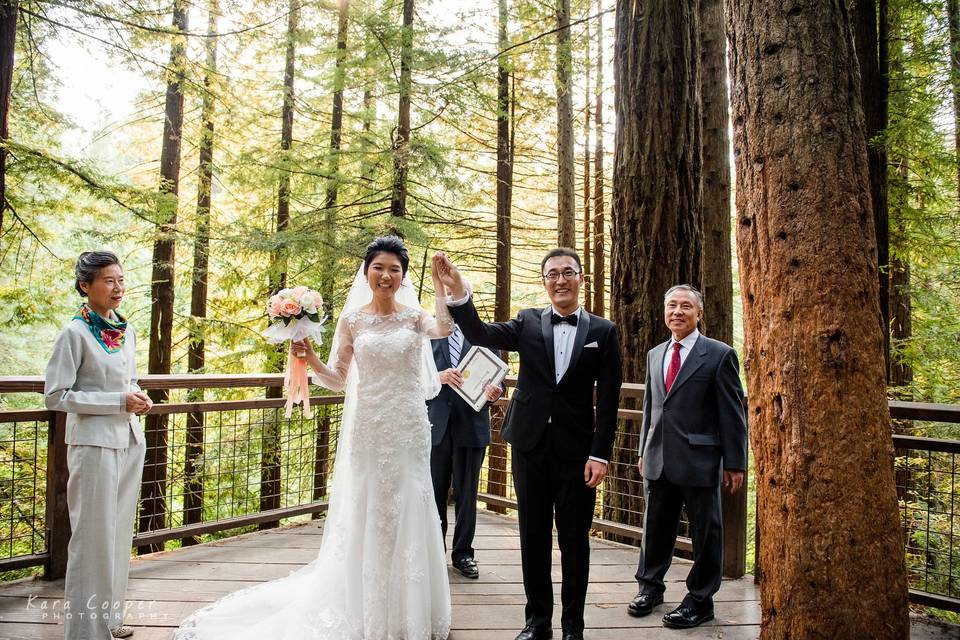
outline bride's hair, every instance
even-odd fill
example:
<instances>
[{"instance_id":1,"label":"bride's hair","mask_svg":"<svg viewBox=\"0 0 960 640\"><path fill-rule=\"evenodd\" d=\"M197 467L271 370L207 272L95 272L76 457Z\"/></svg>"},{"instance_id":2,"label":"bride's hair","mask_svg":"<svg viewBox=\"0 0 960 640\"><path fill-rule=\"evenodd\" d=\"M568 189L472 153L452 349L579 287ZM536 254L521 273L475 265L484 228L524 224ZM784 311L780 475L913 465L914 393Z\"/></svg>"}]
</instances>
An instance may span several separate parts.
<instances>
[{"instance_id":1,"label":"bride's hair","mask_svg":"<svg viewBox=\"0 0 960 640\"><path fill-rule=\"evenodd\" d=\"M403 275L406 275L409 263L409 256L406 248L403 242L398 236L387 236L377 237L367 245L363 265L363 272L366 276L370 264L377 255L381 253L390 253L396 255L401 263Z\"/></svg>"}]
</instances>

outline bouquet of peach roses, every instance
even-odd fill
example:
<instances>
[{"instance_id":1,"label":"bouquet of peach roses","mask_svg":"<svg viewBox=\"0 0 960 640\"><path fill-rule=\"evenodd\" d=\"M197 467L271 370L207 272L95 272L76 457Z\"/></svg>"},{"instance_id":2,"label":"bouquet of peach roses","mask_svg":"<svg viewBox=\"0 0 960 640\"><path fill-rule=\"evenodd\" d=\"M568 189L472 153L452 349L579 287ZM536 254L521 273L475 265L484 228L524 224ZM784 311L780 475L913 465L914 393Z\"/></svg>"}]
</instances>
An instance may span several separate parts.
<instances>
[{"instance_id":1,"label":"bouquet of peach roses","mask_svg":"<svg viewBox=\"0 0 960 640\"><path fill-rule=\"evenodd\" d=\"M298 341L308 338L314 338L319 344L324 320L321 316L323 308L323 301L320 293L303 286L292 288L285 288L269 298L267 306L270 326L262 333L271 344L278 344L288 341ZM284 386L287 393L286 417L291 417L293 405L302 402L304 415L308 418L312 417L309 399L306 353L289 354L284 380Z\"/></svg>"}]
</instances>

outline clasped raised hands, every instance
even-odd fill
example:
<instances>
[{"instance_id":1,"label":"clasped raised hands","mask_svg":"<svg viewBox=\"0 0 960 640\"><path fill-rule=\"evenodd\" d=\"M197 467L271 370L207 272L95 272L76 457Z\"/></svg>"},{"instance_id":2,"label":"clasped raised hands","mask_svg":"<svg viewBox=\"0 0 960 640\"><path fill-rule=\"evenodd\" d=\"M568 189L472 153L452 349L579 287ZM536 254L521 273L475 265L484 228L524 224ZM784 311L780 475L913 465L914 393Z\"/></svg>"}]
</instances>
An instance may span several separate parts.
<instances>
[{"instance_id":1,"label":"clasped raised hands","mask_svg":"<svg viewBox=\"0 0 960 640\"><path fill-rule=\"evenodd\" d=\"M432 260L432 273L435 283L439 283L443 287L445 294L456 300L463 298L466 291L466 285L462 275L458 269L444 252L438 251L434 256Z\"/></svg>"}]
</instances>

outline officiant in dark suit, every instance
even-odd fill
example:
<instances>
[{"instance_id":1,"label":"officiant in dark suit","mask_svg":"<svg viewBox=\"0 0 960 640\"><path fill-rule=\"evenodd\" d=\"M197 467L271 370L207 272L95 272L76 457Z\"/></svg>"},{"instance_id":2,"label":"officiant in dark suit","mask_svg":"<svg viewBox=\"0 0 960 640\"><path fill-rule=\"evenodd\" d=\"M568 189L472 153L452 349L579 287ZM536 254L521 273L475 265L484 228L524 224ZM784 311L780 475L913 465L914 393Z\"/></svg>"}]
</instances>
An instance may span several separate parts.
<instances>
[{"instance_id":1,"label":"officiant in dark suit","mask_svg":"<svg viewBox=\"0 0 960 640\"><path fill-rule=\"evenodd\" d=\"M584 606L589 577L589 537L598 486L606 474L614 440L622 372L621 350L615 324L580 308L579 291L583 281L580 258L572 248L552 249L541 262L541 277L551 304L543 308L524 309L510 322L482 323L460 272L441 252L434 259L449 294L451 312L464 334L474 345L519 352L519 375L500 433L512 449L512 472L517 496L524 589L526 594L525 625L516 640L541 640L552 637L553 589L551 576L552 556L552 530L555 518L562 567L561 614L562 640L583 640Z\"/></svg>"},{"instance_id":2,"label":"officiant in dark suit","mask_svg":"<svg viewBox=\"0 0 960 640\"><path fill-rule=\"evenodd\" d=\"M627 608L630 615L645 616L663 601L664 577L671 563L682 508L686 506L693 545L694 562L686 581L687 593L680 605L662 617L665 627L692 628L714 618L713 597L721 585L723 538L720 485L735 493L743 487L747 458L746 426L737 354L730 346L702 335L697 328L703 313L703 298L699 291L690 285L677 285L666 291L664 302L664 320L673 336L647 353L644 405L638 465L643 477L646 506L643 524L643 539L637 575L640 591Z\"/></svg>"},{"instance_id":3,"label":"officiant in dark suit","mask_svg":"<svg viewBox=\"0 0 960 640\"><path fill-rule=\"evenodd\" d=\"M476 514L479 480L486 448L490 441L489 405L485 404L478 412L453 390L463 385L463 377L456 367L472 346L457 325L449 337L431 341L434 359L443 385L439 394L427 402L428 414L432 428L431 473L435 497L445 541L448 527L447 506L449 490L453 487L455 522L451 555L453 567L467 578L475 579L480 577L472 546L476 528ZM487 402L495 402L502 393L502 386L487 385L485 392Z\"/></svg>"}]
</instances>

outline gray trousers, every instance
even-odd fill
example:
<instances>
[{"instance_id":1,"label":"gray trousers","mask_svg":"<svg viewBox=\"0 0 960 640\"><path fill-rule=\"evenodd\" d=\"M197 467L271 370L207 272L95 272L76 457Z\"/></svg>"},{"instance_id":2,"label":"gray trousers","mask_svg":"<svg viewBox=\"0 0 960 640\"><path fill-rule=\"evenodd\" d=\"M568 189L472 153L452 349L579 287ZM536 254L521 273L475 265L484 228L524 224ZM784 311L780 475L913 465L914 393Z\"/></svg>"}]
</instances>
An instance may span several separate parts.
<instances>
[{"instance_id":1,"label":"gray trousers","mask_svg":"<svg viewBox=\"0 0 960 640\"><path fill-rule=\"evenodd\" d=\"M145 445L136 442L131 431L127 448L119 449L81 445L67 445L68 480L67 497L72 534L69 542L66 574L64 611L66 640L112 640L110 630L122 625L135 516L145 453Z\"/></svg>"}]
</instances>

